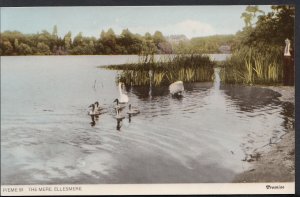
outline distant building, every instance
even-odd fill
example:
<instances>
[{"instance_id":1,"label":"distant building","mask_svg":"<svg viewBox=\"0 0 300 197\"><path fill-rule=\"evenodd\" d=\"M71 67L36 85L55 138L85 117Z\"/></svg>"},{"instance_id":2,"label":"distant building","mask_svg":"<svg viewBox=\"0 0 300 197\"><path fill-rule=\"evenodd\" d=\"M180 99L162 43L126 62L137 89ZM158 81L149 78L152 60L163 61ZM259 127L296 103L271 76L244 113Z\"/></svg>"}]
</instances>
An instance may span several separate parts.
<instances>
[{"instance_id":1,"label":"distant building","mask_svg":"<svg viewBox=\"0 0 300 197\"><path fill-rule=\"evenodd\" d=\"M184 35L169 35L171 36L166 36L166 40L173 45L174 44L179 44L181 42L186 42L190 40Z\"/></svg>"},{"instance_id":2,"label":"distant building","mask_svg":"<svg viewBox=\"0 0 300 197\"><path fill-rule=\"evenodd\" d=\"M231 47L228 45L222 45L219 47L219 51L222 53L227 54L231 53Z\"/></svg>"}]
</instances>

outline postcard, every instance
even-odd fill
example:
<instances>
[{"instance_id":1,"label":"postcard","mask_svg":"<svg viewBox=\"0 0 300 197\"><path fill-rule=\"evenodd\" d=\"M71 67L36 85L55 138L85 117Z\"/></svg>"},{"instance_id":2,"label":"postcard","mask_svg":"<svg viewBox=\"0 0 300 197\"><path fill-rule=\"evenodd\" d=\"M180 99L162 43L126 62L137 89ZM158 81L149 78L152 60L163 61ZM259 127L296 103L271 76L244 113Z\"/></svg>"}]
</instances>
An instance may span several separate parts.
<instances>
[{"instance_id":1,"label":"postcard","mask_svg":"<svg viewBox=\"0 0 300 197\"><path fill-rule=\"evenodd\" d=\"M1 7L0 57L1 61L1 193L6 196L49 195L86 195L183 194L295 194L295 63L294 59L295 43L295 5L277 5L213 5L171 6L80 6L48 7Z\"/></svg>"}]
</instances>

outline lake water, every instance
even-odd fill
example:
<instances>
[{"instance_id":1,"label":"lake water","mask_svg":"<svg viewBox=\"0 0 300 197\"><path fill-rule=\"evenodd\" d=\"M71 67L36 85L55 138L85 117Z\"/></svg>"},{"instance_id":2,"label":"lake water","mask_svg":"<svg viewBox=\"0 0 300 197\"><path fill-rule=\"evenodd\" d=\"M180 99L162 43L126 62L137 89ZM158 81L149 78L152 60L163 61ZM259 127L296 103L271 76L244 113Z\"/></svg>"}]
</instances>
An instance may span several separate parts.
<instances>
[{"instance_id":1,"label":"lake water","mask_svg":"<svg viewBox=\"0 0 300 197\"><path fill-rule=\"evenodd\" d=\"M147 87L127 87L123 91L129 96L129 102L140 110L140 114L129 119L128 115L118 126L112 101L119 96L116 78L119 72L97 68L102 65L126 63L138 61L138 56L40 56L38 57L1 57L1 184L86 184L109 183L182 183L231 182L235 175L248 169L248 162L244 161L254 151L270 143L276 142L285 134L288 119L293 116L293 106L279 101L279 94L267 89L234 85L222 85L211 83L198 83L184 84L186 89L182 98L173 98L168 91L168 87L151 88ZM87 115L89 105L97 100L104 109L95 126L91 126L91 117ZM127 108L120 112L126 114Z\"/></svg>"}]
</instances>

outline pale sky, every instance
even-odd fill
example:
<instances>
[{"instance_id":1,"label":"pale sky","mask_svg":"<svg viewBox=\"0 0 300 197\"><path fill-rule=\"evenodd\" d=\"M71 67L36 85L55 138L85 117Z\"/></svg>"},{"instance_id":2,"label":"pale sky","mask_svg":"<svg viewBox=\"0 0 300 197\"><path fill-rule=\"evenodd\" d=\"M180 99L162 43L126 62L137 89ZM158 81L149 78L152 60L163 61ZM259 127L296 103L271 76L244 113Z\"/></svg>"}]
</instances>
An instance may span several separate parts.
<instances>
[{"instance_id":1,"label":"pale sky","mask_svg":"<svg viewBox=\"0 0 300 197\"><path fill-rule=\"evenodd\" d=\"M120 34L123 29L127 28L134 33L138 33L143 35L147 32L153 34L156 30L160 31L166 36L180 34L185 34L188 38L220 34L233 34L242 29L244 25L243 21L240 17L246 6L226 5L228 6L135 6L107 6L103 7L99 6L87 7L34 7L12 8L1 8L1 32L8 30L16 30L25 33L36 33L46 29L51 33L54 25L58 25L58 35L63 36L70 30L73 37L80 32L85 36L94 36L98 39L102 30L106 30L111 27L116 34ZM270 5L261 5L258 7L267 13L271 10Z\"/></svg>"}]
</instances>

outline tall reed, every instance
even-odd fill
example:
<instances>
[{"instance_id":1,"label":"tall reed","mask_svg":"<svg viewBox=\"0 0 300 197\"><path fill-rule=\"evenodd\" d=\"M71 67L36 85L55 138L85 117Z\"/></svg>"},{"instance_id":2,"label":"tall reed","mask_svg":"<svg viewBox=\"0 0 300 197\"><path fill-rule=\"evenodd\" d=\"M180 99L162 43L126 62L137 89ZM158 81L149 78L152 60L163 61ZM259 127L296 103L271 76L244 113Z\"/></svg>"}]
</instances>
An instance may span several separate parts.
<instances>
[{"instance_id":1,"label":"tall reed","mask_svg":"<svg viewBox=\"0 0 300 197\"><path fill-rule=\"evenodd\" d=\"M191 55L179 55L166 57L157 61L155 61L153 57L150 62L148 58L141 58L141 61L135 64L130 64L116 65L106 66L105 68L109 69L118 70L122 70L117 80L124 82L127 84L138 85L149 85L152 80L153 86L165 85L169 84L175 81L180 80L184 82L192 82L211 81L211 77L213 74L213 63L208 56L202 55L197 55L193 54ZM149 73L150 69L153 73L151 81L150 78Z\"/></svg>"},{"instance_id":2,"label":"tall reed","mask_svg":"<svg viewBox=\"0 0 300 197\"><path fill-rule=\"evenodd\" d=\"M257 49L259 48L248 47L244 47L234 52L229 60L225 64L226 69L225 76L225 81L228 83L234 83L257 84L272 84L281 83L283 76L283 62L282 47L270 46Z\"/></svg>"}]
</instances>

